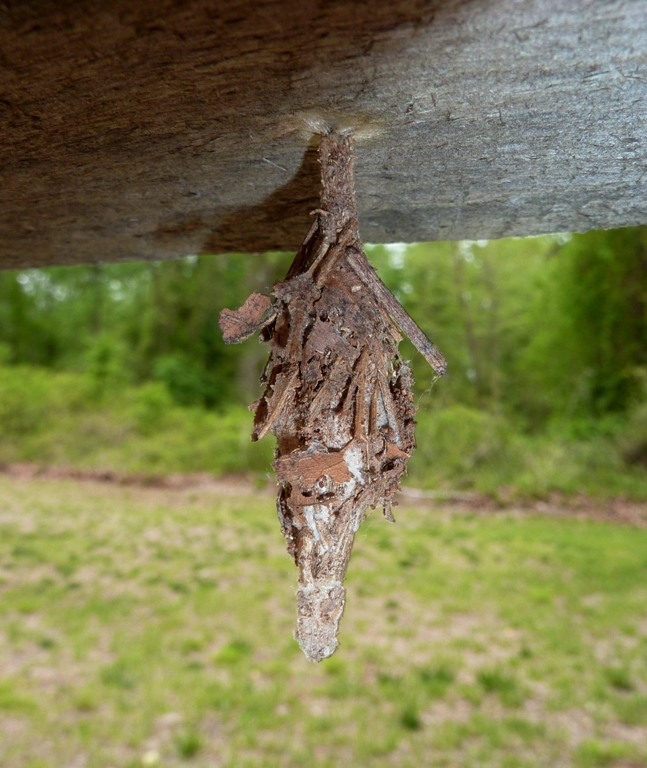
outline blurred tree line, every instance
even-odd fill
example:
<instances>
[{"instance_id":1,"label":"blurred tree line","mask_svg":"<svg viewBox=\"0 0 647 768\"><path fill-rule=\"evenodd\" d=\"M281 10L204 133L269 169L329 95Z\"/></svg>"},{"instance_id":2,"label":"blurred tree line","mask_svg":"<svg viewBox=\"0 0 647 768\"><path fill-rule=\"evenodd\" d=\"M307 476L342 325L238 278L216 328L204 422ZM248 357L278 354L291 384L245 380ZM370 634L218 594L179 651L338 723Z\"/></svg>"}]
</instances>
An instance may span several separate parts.
<instances>
[{"instance_id":1,"label":"blurred tree line","mask_svg":"<svg viewBox=\"0 0 647 768\"><path fill-rule=\"evenodd\" d=\"M366 249L381 276L450 362L447 377L434 385L432 397L425 394L432 382L431 372L412 347L405 347L405 355L411 358L423 407L437 409L458 404L506 415L529 433L558 422L584 431L624 413L644 397L647 372L647 227L575 235L469 242L376 246ZM292 258L291 254L267 254L262 256L230 255L189 257L178 261L115 264L0 272L0 363L37 365L58 370L86 371L106 387L161 381L177 403L222 410L258 397L258 374L267 352L254 338L238 346L224 346L216 320L222 306L237 307L253 289L268 292L273 282L282 278Z\"/></svg>"}]
</instances>

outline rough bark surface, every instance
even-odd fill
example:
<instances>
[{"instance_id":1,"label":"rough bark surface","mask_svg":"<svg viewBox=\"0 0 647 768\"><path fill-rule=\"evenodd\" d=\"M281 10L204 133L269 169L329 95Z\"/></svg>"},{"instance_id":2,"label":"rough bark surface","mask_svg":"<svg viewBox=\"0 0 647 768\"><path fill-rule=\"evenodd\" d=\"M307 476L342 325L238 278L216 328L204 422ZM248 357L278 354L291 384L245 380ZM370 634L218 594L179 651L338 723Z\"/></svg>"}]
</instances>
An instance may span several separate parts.
<instances>
[{"instance_id":1,"label":"rough bark surface","mask_svg":"<svg viewBox=\"0 0 647 768\"><path fill-rule=\"evenodd\" d=\"M358 202L364 240L376 242L495 237L646 223L647 17L644 0L535 0L391 0L387 2L332 0L136 0L6 0L0 7L0 267L181 256L214 251L296 250L317 196L318 176L312 135L327 126L355 128L360 166Z\"/></svg>"},{"instance_id":2,"label":"rough bark surface","mask_svg":"<svg viewBox=\"0 0 647 768\"><path fill-rule=\"evenodd\" d=\"M320 208L284 282L274 285L272 302L254 293L237 312L224 309L219 320L226 342L237 342L261 329L261 339L269 344L271 352L262 380L266 384L263 397L251 406L255 413L253 440L260 439L270 431L278 438L274 466L279 484L277 507L283 535L299 569L296 638L309 660L318 661L331 655L338 645L337 634L345 600L344 580L354 537L368 507L382 506L391 521L391 501L415 445L414 430L413 376L398 353L399 329L410 328L408 335L440 375L445 371L445 361L378 278L366 258L360 239L354 197L354 160L352 135L333 134L322 137L320 148L322 188Z\"/></svg>"}]
</instances>

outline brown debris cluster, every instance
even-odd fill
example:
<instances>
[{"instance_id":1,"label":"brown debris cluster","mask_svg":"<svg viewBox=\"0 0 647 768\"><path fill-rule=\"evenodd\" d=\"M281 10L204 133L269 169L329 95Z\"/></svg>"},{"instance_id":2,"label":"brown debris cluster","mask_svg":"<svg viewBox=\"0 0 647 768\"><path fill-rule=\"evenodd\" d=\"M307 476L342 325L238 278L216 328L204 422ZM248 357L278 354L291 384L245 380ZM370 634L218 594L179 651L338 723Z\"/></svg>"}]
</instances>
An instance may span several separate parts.
<instances>
[{"instance_id":1,"label":"brown debris cluster","mask_svg":"<svg viewBox=\"0 0 647 768\"><path fill-rule=\"evenodd\" d=\"M297 639L307 658L317 662L331 655L338 646L337 635L346 596L343 583L355 534L368 507L383 506L385 516L392 521L391 501L414 447L413 375L397 351L403 330L440 375L445 371L445 361L383 284L367 260L360 240L354 196L354 156L352 135L329 134L322 137L319 152L322 169L321 206L284 282L275 284L271 298L253 293L238 311L223 310L219 321L226 342L238 342L261 330L261 340L270 344L270 356L261 379L266 391L250 408L255 412L253 440L258 440L270 431L278 438L274 467L278 480L277 511L288 549L299 568Z\"/></svg>"}]
</instances>

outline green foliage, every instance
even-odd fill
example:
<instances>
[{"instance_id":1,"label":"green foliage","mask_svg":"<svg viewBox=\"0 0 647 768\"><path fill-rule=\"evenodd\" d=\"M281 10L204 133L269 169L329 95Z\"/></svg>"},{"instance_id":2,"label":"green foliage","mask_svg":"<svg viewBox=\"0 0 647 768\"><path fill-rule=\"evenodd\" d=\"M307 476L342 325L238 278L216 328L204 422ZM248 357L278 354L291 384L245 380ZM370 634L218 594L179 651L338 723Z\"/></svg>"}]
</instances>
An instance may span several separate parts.
<instances>
[{"instance_id":1,"label":"green foliage","mask_svg":"<svg viewBox=\"0 0 647 768\"><path fill-rule=\"evenodd\" d=\"M271 438L253 444L249 438L253 418L247 409L233 405L222 414L197 406L179 407L163 382L150 381L140 386L116 385L97 395L96 380L91 374L56 372L27 366L0 366L0 462L25 461L163 475L176 472L252 472L261 477L269 474L273 447ZM409 482L420 487L445 489L472 488L509 500L517 496L543 496L555 490L570 494L580 492L607 495L623 493L636 497L647 496L647 472L639 462L632 466L623 464L637 431L632 420L616 437L591 435L582 440L554 431L543 436L525 436L515 428L508 417L458 405L418 413L417 450L410 463ZM426 552L401 552L403 568L425 561Z\"/></svg>"},{"instance_id":2,"label":"green foliage","mask_svg":"<svg viewBox=\"0 0 647 768\"><path fill-rule=\"evenodd\" d=\"M647 726L647 695L641 694L634 694L627 696L620 696L615 699L613 703L613 708L619 720L626 725L631 726Z\"/></svg>"},{"instance_id":3,"label":"green foliage","mask_svg":"<svg viewBox=\"0 0 647 768\"><path fill-rule=\"evenodd\" d=\"M609 684L619 691L630 691L634 688L631 678L630 671L626 668L614 666L615 667L608 667L604 672Z\"/></svg>"},{"instance_id":4,"label":"green foliage","mask_svg":"<svg viewBox=\"0 0 647 768\"><path fill-rule=\"evenodd\" d=\"M134 687L136 680L126 661L120 660L104 668L101 673L101 679L104 684L128 690Z\"/></svg>"},{"instance_id":5,"label":"green foliage","mask_svg":"<svg viewBox=\"0 0 647 768\"><path fill-rule=\"evenodd\" d=\"M148 382L136 390L134 397L133 408L134 421L137 431L144 435L149 435L161 430L168 422L167 417L173 406L173 400L168 388L161 382Z\"/></svg>"},{"instance_id":6,"label":"green foliage","mask_svg":"<svg viewBox=\"0 0 647 768\"><path fill-rule=\"evenodd\" d=\"M235 373L244 358L258 359L251 347L228 347L223 343L216 319L222 306L238 306L252 289L267 290L286 267L287 256L273 254L262 258L235 255L193 258L173 262L134 263L0 273L0 340L3 361L90 372L99 394L115 384L156 379L165 383L178 404L223 407L230 403L243 403L250 387L240 387Z\"/></svg>"},{"instance_id":7,"label":"green foliage","mask_svg":"<svg viewBox=\"0 0 647 768\"><path fill-rule=\"evenodd\" d=\"M9 364L12 356L11 346L5 342L0 342L0 366L4 366Z\"/></svg>"},{"instance_id":8,"label":"green foliage","mask_svg":"<svg viewBox=\"0 0 647 768\"><path fill-rule=\"evenodd\" d=\"M205 403L209 397L209 389L202 370L199 364L190 360L184 355L179 353L160 356L155 362L153 370L154 378L166 385L166 389L177 403L183 405L197 405Z\"/></svg>"},{"instance_id":9,"label":"green foliage","mask_svg":"<svg viewBox=\"0 0 647 768\"><path fill-rule=\"evenodd\" d=\"M410 482L426 488L472 488L506 498L527 494L542 496L552 491L647 495L647 227L579 235L452 243L374 246L368 252L379 273L450 362L447 376L434 384L429 367L406 341L402 346L417 376L418 450L410 464ZM285 273L290 254L202 256L169 262L0 272L0 461L23 460L59 462L151 472L267 470L272 449L269 439L254 447L248 441L251 418L243 409L260 394L258 379L267 351L252 338L241 345L224 345L216 322L221 308L238 306L252 290L266 291Z\"/></svg>"},{"instance_id":10,"label":"green foliage","mask_svg":"<svg viewBox=\"0 0 647 768\"><path fill-rule=\"evenodd\" d=\"M415 708L410 706L403 710L400 720L403 728L413 731L419 730L422 726L419 714Z\"/></svg>"},{"instance_id":11,"label":"green foliage","mask_svg":"<svg viewBox=\"0 0 647 768\"><path fill-rule=\"evenodd\" d=\"M4 680L0 679L0 713L4 712L17 713L27 713L34 712L37 708L35 699L31 696L21 692L19 685L17 686L15 681L8 679Z\"/></svg>"},{"instance_id":12,"label":"green foliage","mask_svg":"<svg viewBox=\"0 0 647 768\"><path fill-rule=\"evenodd\" d=\"M631 756L632 750L629 744L616 741L602 743L596 740L590 739L583 742L578 749L576 753L576 765L580 768L603 768L606 766L629 765L638 765L638 763L624 761Z\"/></svg>"},{"instance_id":13,"label":"green foliage","mask_svg":"<svg viewBox=\"0 0 647 768\"><path fill-rule=\"evenodd\" d=\"M530 338L525 350L521 350L519 371L542 392L543 411L569 418L576 414L586 414L598 417L604 413L626 410L640 393L647 358L647 228L592 232L572 238L550 262L542 277L542 288L533 303L530 315L539 331Z\"/></svg>"},{"instance_id":14,"label":"green foliage","mask_svg":"<svg viewBox=\"0 0 647 768\"><path fill-rule=\"evenodd\" d=\"M233 664L242 660L250 654L252 650L251 646L245 640L234 640L224 645L215 656L215 661L224 664Z\"/></svg>"},{"instance_id":15,"label":"green foliage","mask_svg":"<svg viewBox=\"0 0 647 768\"><path fill-rule=\"evenodd\" d=\"M125 362L126 358L126 348L124 343L119 339L107 333L100 333L89 345L85 355L86 363L86 369L92 382L94 394L101 397L110 390L130 380Z\"/></svg>"},{"instance_id":16,"label":"green foliage","mask_svg":"<svg viewBox=\"0 0 647 768\"><path fill-rule=\"evenodd\" d=\"M380 274L449 360L449 374L433 389L434 402L515 413L536 430L548 420L593 417L624 410L641 398L647 359L647 228L635 228L573 236L371 247L368 251ZM0 359L12 363L26 363L90 372L98 387L154 379L164 383L177 404L224 408L229 403L243 403L256 389L250 380L265 356L256 343L224 346L216 321L221 307L239 305L251 290L267 291L288 266L290 254L269 254L264 257L230 255L193 257L178 261L33 270L0 273ZM416 354L413 361L421 392L426 391L432 375Z\"/></svg>"},{"instance_id":17,"label":"green foliage","mask_svg":"<svg viewBox=\"0 0 647 768\"><path fill-rule=\"evenodd\" d=\"M69 373L58 373L54 375L45 369L25 366L5 366L0 369L0 423L2 427L2 436L12 438L25 437L46 429L67 412L81 412L91 402L91 382L88 378Z\"/></svg>"},{"instance_id":18,"label":"green foliage","mask_svg":"<svg viewBox=\"0 0 647 768\"><path fill-rule=\"evenodd\" d=\"M175 472L211 472L217 475L238 472L267 473L272 455L272 440L252 443L250 438L252 415L243 407L232 407L224 413L208 411L201 407L185 408L176 405L165 385L159 382L149 382L139 387L122 386L108 390L97 400L93 374L53 373L45 369L26 366L0 367L0 462L30 461L153 474L167 474Z\"/></svg>"},{"instance_id":19,"label":"green foliage","mask_svg":"<svg viewBox=\"0 0 647 768\"><path fill-rule=\"evenodd\" d=\"M524 701L526 696L516 679L512 676L498 669L481 670L477 676L477 681L486 693L493 693L497 694L504 705L510 707L519 707Z\"/></svg>"},{"instance_id":20,"label":"green foliage","mask_svg":"<svg viewBox=\"0 0 647 768\"><path fill-rule=\"evenodd\" d=\"M433 390L433 396L483 408L513 412L535 430L543 428L547 420L569 420L576 416L598 418L607 413L626 410L641 395L647 358L647 227L591 233L565 238L541 238L513 239L495 242L422 244L396 250L377 246L371 254L385 280L450 361L447 377ZM431 377L414 357L415 372L423 390Z\"/></svg>"},{"instance_id":21,"label":"green foliage","mask_svg":"<svg viewBox=\"0 0 647 768\"><path fill-rule=\"evenodd\" d=\"M647 402L641 403L630 410L627 422L623 429L619 430L618 441L622 456L628 464L647 466Z\"/></svg>"},{"instance_id":22,"label":"green foliage","mask_svg":"<svg viewBox=\"0 0 647 768\"><path fill-rule=\"evenodd\" d=\"M202 746L202 739L199 734L194 731L188 731L176 737L175 741L178 753L180 757L187 759L194 757L200 750Z\"/></svg>"},{"instance_id":23,"label":"green foliage","mask_svg":"<svg viewBox=\"0 0 647 768\"><path fill-rule=\"evenodd\" d=\"M444 696L455 679L455 674L453 670L443 666L432 668L424 668L419 673L419 678L425 689L429 695L440 697Z\"/></svg>"},{"instance_id":24,"label":"green foliage","mask_svg":"<svg viewBox=\"0 0 647 768\"><path fill-rule=\"evenodd\" d=\"M473 485L475 474L489 466L504 464L510 469L515 457L512 449L513 431L505 418L483 411L459 405L439 410L418 413L417 450L410 464L410 476L414 482L425 485L425 475L431 471L440 484L467 487Z\"/></svg>"}]
</instances>

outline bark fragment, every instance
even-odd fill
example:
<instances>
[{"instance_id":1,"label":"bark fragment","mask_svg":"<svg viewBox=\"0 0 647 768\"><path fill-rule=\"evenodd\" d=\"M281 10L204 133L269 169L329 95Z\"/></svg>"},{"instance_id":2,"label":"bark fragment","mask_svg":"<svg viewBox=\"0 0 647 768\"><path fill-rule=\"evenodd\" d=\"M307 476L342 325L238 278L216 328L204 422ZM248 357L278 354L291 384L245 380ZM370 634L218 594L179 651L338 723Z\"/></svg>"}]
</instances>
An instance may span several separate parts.
<instances>
[{"instance_id":1,"label":"bark fragment","mask_svg":"<svg viewBox=\"0 0 647 768\"><path fill-rule=\"evenodd\" d=\"M315 663L331 655L338 646L337 635L346 597L343 583L355 535L368 507L382 506L386 518L392 522L391 502L415 445L412 373L398 353L399 329L409 337L439 376L445 372L445 360L380 280L367 259L360 239L354 195L354 151L351 133L322 135L319 151L322 179L321 205L284 281L274 285L272 301L264 302L254 293L237 312L222 310L220 323L226 343L241 341L258 329L272 351L262 379L266 392L252 407L255 413L253 441L272 431L278 440L274 467L278 480L277 509L283 535L299 569L296 638L307 657Z\"/></svg>"},{"instance_id":2,"label":"bark fragment","mask_svg":"<svg viewBox=\"0 0 647 768\"><path fill-rule=\"evenodd\" d=\"M268 321L269 317L268 312L271 307L271 301L269 297L258 293L252 293L241 307L235 312L225 308L220 312L219 323L225 343L238 343L248 338L261 329Z\"/></svg>"}]
</instances>

